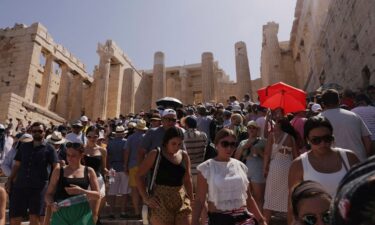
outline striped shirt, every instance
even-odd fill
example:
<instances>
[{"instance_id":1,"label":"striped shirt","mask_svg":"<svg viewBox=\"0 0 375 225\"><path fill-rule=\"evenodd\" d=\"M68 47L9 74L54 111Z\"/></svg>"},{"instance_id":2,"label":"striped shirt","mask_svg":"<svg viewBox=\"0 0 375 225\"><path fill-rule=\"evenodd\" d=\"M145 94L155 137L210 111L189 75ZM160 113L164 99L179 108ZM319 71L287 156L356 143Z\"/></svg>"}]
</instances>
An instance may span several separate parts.
<instances>
[{"instance_id":1,"label":"striped shirt","mask_svg":"<svg viewBox=\"0 0 375 225\"><path fill-rule=\"evenodd\" d=\"M205 151L208 141L207 135L203 132L196 129L188 129L184 134L184 143L191 162L191 171L192 175L196 175L197 173L196 167L201 163L204 161Z\"/></svg>"}]
</instances>

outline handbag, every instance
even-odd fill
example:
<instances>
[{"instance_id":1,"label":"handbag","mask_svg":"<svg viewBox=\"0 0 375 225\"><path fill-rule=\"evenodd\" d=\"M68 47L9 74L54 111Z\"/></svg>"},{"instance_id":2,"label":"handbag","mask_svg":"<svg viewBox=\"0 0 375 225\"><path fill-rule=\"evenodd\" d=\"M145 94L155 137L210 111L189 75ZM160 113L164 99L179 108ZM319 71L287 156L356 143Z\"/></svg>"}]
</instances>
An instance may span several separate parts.
<instances>
[{"instance_id":1,"label":"handbag","mask_svg":"<svg viewBox=\"0 0 375 225\"><path fill-rule=\"evenodd\" d=\"M161 149L158 147L156 148L157 152L156 159L154 163L154 168L151 179L148 185L147 190L148 195L152 195L153 190L160 162L161 156ZM142 209L142 219L143 225L148 225L150 224L149 221L150 212L149 207L145 204L143 204Z\"/></svg>"}]
</instances>

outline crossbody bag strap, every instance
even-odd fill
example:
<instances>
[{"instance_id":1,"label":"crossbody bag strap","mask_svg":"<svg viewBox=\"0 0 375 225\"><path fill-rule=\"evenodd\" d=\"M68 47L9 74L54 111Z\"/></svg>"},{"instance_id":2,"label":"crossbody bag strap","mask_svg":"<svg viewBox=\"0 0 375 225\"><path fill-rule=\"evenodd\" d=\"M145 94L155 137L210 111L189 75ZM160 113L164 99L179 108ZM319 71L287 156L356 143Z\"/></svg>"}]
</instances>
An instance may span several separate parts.
<instances>
[{"instance_id":1,"label":"crossbody bag strap","mask_svg":"<svg viewBox=\"0 0 375 225\"><path fill-rule=\"evenodd\" d=\"M349 170L348 166L343 158L343 157L340 150L337 151L341 161L344 166L344 167L347 173ZM344 152L345 154L347 153L345 152Z\"/></svg>"},{"instance_id":2,"label":"crossbody bag strap","mask_svg":"<svg viewBox=\"0 0 375 225\"><path fill-rule=\"evenodd\" d=\"M156 148L157 152L156 159L155 158L154 168L152 176L148 189L148 193L151 194L153 190L154 185L158 171L158 170L160 163L161 155L161 151L160 147L158 147Z\"/></svg>"}]
</instances>

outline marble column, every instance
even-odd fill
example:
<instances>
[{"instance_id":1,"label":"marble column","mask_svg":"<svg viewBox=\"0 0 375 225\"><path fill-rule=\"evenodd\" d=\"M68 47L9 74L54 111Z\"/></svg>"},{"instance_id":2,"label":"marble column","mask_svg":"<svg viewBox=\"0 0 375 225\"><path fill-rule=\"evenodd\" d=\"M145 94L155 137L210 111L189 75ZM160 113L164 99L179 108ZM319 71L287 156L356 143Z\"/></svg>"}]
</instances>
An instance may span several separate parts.
<instances>
[{"instance_id":1,"label":"marble column","mask_svg":"<svg viewBox=\"0 0 375 225\"><path fill-rule=\"evenodd\" d=\"M99 72L98 79L96 79L95 90L95 100L93 114L94 115L93 119L99 118L104 119L108 118L107 117L107 112L109 81L111 57L110 51L107 46L100 48L102 46L99 46L99 48L98 52L100 56Z\"/></svg>"},{"instance_id":2,"label":"marble column","mask_svg":"<svg viewBox=\"0 0 375 225\"><path fill-rule=\"evenodd\" d=\"M179 74L181 82L181 99L180 99L184 105L189 104L188 97L189 96L188 89L188 80L187 82L188 75L187 70L183 67L182 67L179 72Z\"/></svg>"},{"instance_id":3,"label":"marble column","mask_svg":"<svg viewBox=\"0 0 375 225\"><path fill-rule=\"evenodd\" d=\"M59 89L58 92L56 107L56 113L60 115L62 117L66 119L68 119L68 112L69 108L68 107L68 103L71 99L69 91L70 91L70 80L71 78L70 69L66 64L62 64L61 66L62 70L61 76Z\"/></svg>"},{"instance_id":4,"label":"marble column","mask_svg":"<svg viewBox=\"0 0 375 225\"><path fill-rule=\"evenodd\" d=\"M121 113L124 115L130 113L135 113L134 109L135 101L135 74L134 69L130 68L126 68L124 71L123 84L122 84L121 105Z\"/></svg>"},{"instance_id":5,"label":"marble column","mask_svg":"<svg viewBox=\"0 0 375 225\"><path fill-rule=\"evenodd\" d=\"M156 52L154 56L153 78L152 81L152 97L151 108L155 108L157 100L166 96L166 73L164 61L164 53L162 52Z\"/></svg>"},{"instance_id":6,"label":"marble column","mask_svg":"<svg viewBox=\"0 0 375 225\"><path fill-rule=\"evenodd\" d=\"M214 80L214 58L212 53L210 52L206 52L202 54L202 101L205 102L216 101L214 87L215 89Z\"/></svg>"},{"instance_id":7,"label":"marble column","mask_svg":"<svg viewBox=\"0 0 375 225\"><path fill-rule=\"evenodd\" d=\"M242 99L245 94L248 93L250 94L251 101L252 99L251 76L250 75L249 63L247 53L246 45L245 43L241 41L242 42L237 42L235 45L235 54L236 68L237 86L238 90L237 91L237 98Z\"/></svg>"},{"instance_id":8,"label":"marble column","mask_svg":"<svg viewBox=\"0 0 375 225\"><path fill-rule=\"evenodd\" d=\"M71 95L70 114L70 121L75 121L79 119L82 113L83 105L83 82L81 76L78 74L77 74L73 76L71 88Z\"/></svg>"},{"instance_id":9,"label":"marble column","mask_svg":"<svg viewBox=\"0 0 375 225\"><path fill-rule=\"evenodd\" d=\"M90 118L95 118L93 112L94 114L94 105L96 101L95 97L96 85L96 80L99 79L99 68L97 64L94 68L93 73L93 77L94 79L92 83L87 86L88 89L84 94L85 115L89 117Z\"/></svg>"},{"instance_id":10,"label":"marble column","mask_svg":"<svg viewBox=\"0 0 375 225\"><path fill-rule=\"evenodd\" d=\"M122 65L119 63L115 64L112 64L111 67L109 85L108 92L107 113L107 117L111 118L118 117L120 113L121 90L121 89L123 81L123 72Z\"/></svg>"},{"instance_id":11,"label":"marble column","mask_svg":"<svg viewBox=\"0 0 375 225\"><path fill-rule=\"evenodd\" d=\"M51 87L53 63L54 57L52 54L48 54L46 57L46 63L44 68L44 72L42 78L42 83L41 85L39 97L38 104L44 107L49 108L49 103L51 96Z\"/></svg>"},{"instance_id":12,"label":"marble column","mask_svg":"<svg viewBox=\"0 0 375 225\"><path fill-rule=\"evenodd\" d=\"M264 86L270 85L280 81L283 81L284 79L281 72L281 52L277 35L278 34L279 24L272 22L270 22L263 26L263 32L262 55L262 78Z\"/></svg>"}]
</instances>

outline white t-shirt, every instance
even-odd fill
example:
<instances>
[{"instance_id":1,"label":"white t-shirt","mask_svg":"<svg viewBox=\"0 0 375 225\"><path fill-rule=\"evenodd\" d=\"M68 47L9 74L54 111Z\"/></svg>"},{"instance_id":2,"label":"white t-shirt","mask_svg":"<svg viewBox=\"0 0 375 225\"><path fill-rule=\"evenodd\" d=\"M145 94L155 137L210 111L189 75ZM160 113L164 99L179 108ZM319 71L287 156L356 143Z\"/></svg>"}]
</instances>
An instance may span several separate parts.
<instances>
[{"instance_id":1,"label":"white t-shirt","mask_svg":"<svg viewBox=\"0 0 375 225\"><path fill-rule=\"evenodd\" d=\"M4 144L4 148L0 153L0 163L1 165L5 157L10 151L12 148L13 143L14 141L12 137L10 136L5 135L4 139L5 143Z\"/></svg>"},{"instance_id":2,"label":"white t-shirt","mask_svg":"<svg viewBox=\"0 0 375 225\"><path fill-rule=\"evenodd\" d=\"M247 176L247 166L240 161L236 159L230 158L229 162L223 162L210 159L198 165L197 170L200 171L203 176L207 181L208 185L208 201L214 203L215 207L220 210L230 210L237 209L243 206L246 206L247 195L247 191L249 182Z\"/></svg>"},{"instance_id":3,"label":"white t-shirt","mask_svg":"<svg viewBox=\"0 0 375 225\"><path fill-rule=\"evenodd\" d=\"M360 106L350 110L353 112L359 115L370 131L372 133L371 138L372 141L375 141L375 107L371 106Z\"/></svg>"},{"instance_id":4,"label":"white t-shirt","mask_svg":"<svg viewBox=\"0 0 375 225\"><path fill-rule=\"evenodd\" d=\"M84 145L86 145L87 141L87 139L83 133L81 132L78 134L76 134L72 132L66 135L66 140L69 142L76 143L80 143Z\"/></svg>"},{"instance_id":5,"label":"white t-shirt","mask_svg":"<svg viewBox=\"0 0 375 225\"><path fill-rule=\"evenodd\" d=\"M367 157L365 147L362 141L362 136L370 136L371 133L365 124L360 117L356 114L350 111L344 109L338 108L333 109L329 109L322 112L321 115L327 118L331 123L333 127L333 134L335 138L335 146L338 147L351 150L356 153L360 161L364 161Z\"/></svg>"}]
</instances>

